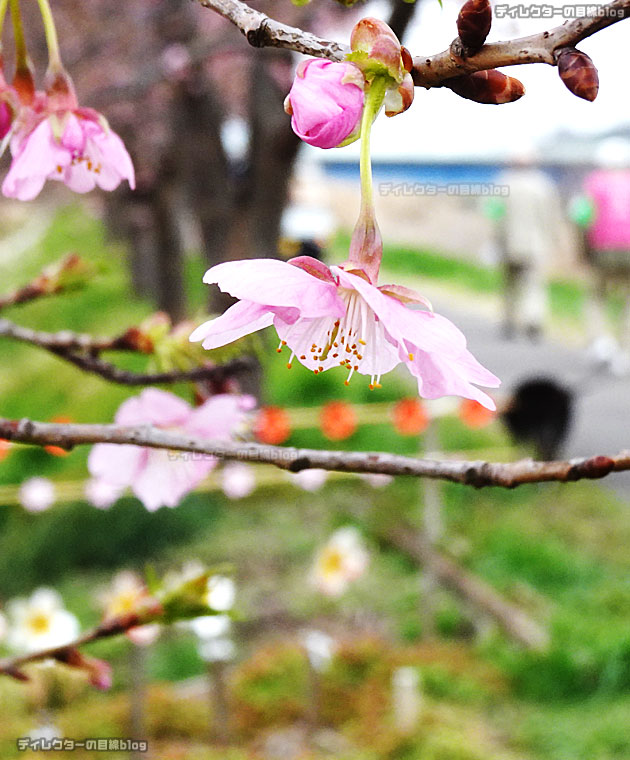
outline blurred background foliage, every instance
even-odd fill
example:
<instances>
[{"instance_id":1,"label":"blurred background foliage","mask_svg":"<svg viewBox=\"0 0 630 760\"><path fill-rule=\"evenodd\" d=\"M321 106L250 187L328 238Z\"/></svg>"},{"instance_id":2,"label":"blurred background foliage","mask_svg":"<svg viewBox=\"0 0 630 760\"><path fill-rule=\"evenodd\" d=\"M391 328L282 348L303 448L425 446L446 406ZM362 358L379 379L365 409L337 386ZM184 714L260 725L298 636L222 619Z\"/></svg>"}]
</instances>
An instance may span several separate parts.
<instances>
[{"instance_id":1,"label":"blurred background foliage","mask_svg":"<svg viewBox=\"0 0 630 760\"><path fill-rule=\"evenodd\" d=\"M322 627L337 635L341 647L321 677L321 724L331 731L299 756L370 759L469 760L536 758L547 760L623 759L630 753L628 722L630 699L629 570L630 514L611 492L593 484L525 486L513 491L440 485L447 525L444 550L551 629L552 645L546 653L526 653L449 593L438 592L436 641L423 637L421 573L408 557L381 540L379 529L403 516L419 526L423 485L405 477L380 489L358 479L331 479L316 493L303 492L287 480L286 485L261 486L253 495L234 503L219 492L190 494L177 509L149 513L133 498L124 498L105 512L81 502L63 503L37 516L11 504L0 509L0 587L4 601L46 583L56 586L86 628L99 620L95 595L121 566L141 570L150 562L162 573L187 558L234 563L238 588L238 661L229 672L232 736L242 750L207 750L208 713L202 677L205 669L190 633L171 629L147 652L149 733L155 757L244 758L268 754L269 741L300 742L310 714L309 673L297 633L304 627ZM69 250L77 250L99 270L88 288L19 307L20 323L52 330L68 328L107 336L138 322L152 310L148 303L131 297L122 247L107 241L102 224L80 205L56 213L41 243L22 257L20 265L2 272L6 290L21 283ZM77 421L110 421L122 399L135 392L80 372L32 347L6 342L1 387L3 414L48 419L61 414ZM94 694L67 672L61 678L57 724L71 736L124 736L127 732L128 641L114 640L95 644L89 650L114 664L115 686L109 694ZM349 522L362 526L372 552L371 570L341 599L333 602L315 595L306 580L314 551L334 529ZM360 382L346 389L333 372L316 377L298 368L288 371L273 349L261 352L266 378L265 401L283 406L318 405L333 398L362 402L377 398ZM79 481L85 477L86 448L58 458L36 448L16 447L0 465L0 482L19 483L27 473ZM389 705L392 671L399 665L411 665L420 672L424 704L417 732L403 739L392 725ZM35 687L0 682L3 711L0 734L3 758L17 757L14 738L30 731ZM500 423L475 431L448 416L436 423L438 445L443 451L510 450ZM422 439L403 437L389 424L362 426L339 446L351 449L383 449L412 454L424 447ZM394 400L414 392L410 382L394 374L385 382L377 400ZM202 306L201 258L192 254L188 260L191 300ZM295 430L288 444L330 446L320 430ZM477 280L467 270L462 279L474 292L497 275L480 267ZM436 277L448 281L458 269L444 262ZM131 368L144 360L121 354L116 360Z\"/></svg>"}]
</instances>

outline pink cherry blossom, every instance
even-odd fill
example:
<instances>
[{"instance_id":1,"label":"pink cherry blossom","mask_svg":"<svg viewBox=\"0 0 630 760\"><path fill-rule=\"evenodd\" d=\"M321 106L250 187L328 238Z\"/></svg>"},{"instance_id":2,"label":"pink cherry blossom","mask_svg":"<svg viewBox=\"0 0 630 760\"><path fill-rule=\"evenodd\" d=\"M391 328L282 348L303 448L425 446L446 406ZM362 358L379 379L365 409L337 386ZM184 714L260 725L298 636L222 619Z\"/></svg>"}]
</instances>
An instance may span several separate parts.
<instances>
[{"instance_id":1,"label":"pink cherry blossom","mask_svg":"<svg viewBox=\"0 0 630 760\"><path fill-rule=\"evenodd\" d=\"M227 262L212 267L205 275L204 282L218 284L221 289L240 299L221 316L198 327L190 337L190 341L202 341L205 348L212 349L229 343L245 335L273 324L280 338L279 352L286 344L292 352L287 365L290 369L295 358L316 374L340 365L348 372L346 385L355 372L370 377L370 388L380 387L380 377L403 362L417 381L419 395L431 399L447 395L456 395L474 399L490 409L496 408L493 400L476 386L497 387L501 382L479 363L467 349L465 336L447 319L426 309L412 308L426 301L412 291L397 285L375 286L361 270L348 271L338 266L327 267L311 257L301 257L288 263L267 259Z\"/></svg>"},{"instance_id":2,"label":"pink cherry blossom","mask_svg":"<svg viewBox=\"0 0 630 760\"><path fill-rule=\"evenodd\" d=\"M332 148L350 142L358 136L364 101L364 78L360 70L353 64L346 62L335 62L318 59L311 59L301 63L297 68L295 80L285 101L285 110L292 115L291 125L295 133L305 142L319 148Z\"/></svg>"},{"instance_id":3,"label":"pink cherry blossom","mask_svg":"<svg viewBox=\"0 0 630 760\"><path fill-rule=\"evenodd\" d=\"M93 447L88 460L88 467L92 477L120 488L129 487L150 512L164 505L174 508L185 495L196 487L216 465L216 459L209 456L127 445L98 444ZM120 426L152 425L162 429L215 440L228 440L245 422L245 414L254 404L252 397L223 394L212 397L201 406L193 409L182 399L169 392L149 388L136 397L128 399L120 406L114 421Z\"/></svg>"},{"instance_id":4,"label":"pink cherry blossom","mask_svg":"<svg viewBox=\"0 0 630 760\"><path fill-rule=\"evenodd\" d=\"M62 181L72 190L79 193L88 192L97 186L108 191L114 190L122 180L127 179L131 188L135 188L135 176L132 162L120 137L110 129L103 117L92 109L77 109L38 114L34 113L35 125L32 118L23 119L24 128L18 130L11 141L12 163L2 185L2 193L6 196L25 201L34 199L41 191L47 179Z\"/></svg>"}]
</instances>

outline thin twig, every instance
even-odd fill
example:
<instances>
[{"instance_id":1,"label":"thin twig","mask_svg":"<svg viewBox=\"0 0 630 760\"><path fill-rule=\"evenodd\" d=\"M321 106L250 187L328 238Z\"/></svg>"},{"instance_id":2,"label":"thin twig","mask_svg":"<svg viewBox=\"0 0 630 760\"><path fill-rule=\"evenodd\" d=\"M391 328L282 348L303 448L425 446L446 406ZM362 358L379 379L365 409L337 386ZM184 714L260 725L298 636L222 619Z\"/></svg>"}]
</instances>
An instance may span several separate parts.
<instances>
[{"instance_id":1,"label":"thin twig","mask_svg":"<svg viewBox=\"0 0 630 760\"><path fill-rule=\"evenodd\" d=\"M571 20L548 31L508 41L486 44L475 55L465 58L458 56L456 45L430 57L415 56L412 73L415 84L426 88L440 86L448 79L462 74L508 66L536 63L556 65L556 51L566 47L574 47L582 40L609 26L630 16L630 0L614 0L606 5L596 6L603 14Z\"/></svg>"},{"instance_id":2,"label":"thin twig","mask_svg":"<svg viewBox=\"0 0 630 760\"><path fill-rule=\"evenodd\" d=\"M28 677L20 670L23 666L31 663L49 660L66 661L70 653L85 645L101 639L108 638L125 632L131 628L138 626L138 618L134 614L104 622L65 645L44 649L18 656L0 660L0 675L6 675L21 680L28 680Z\"/></svg>"},{"instance_id":3,"label":"thin twig","mask_svg":"<svg viewBox=\"0 0 630 760\"><path fill-rule=\"evenodd\" d=\"M170 384L187 381L195 382L206 381L220 382L225 379L250 370L254 367L254 361L250 358L237 358L223 365L198 367L188 370L178 370L150 373L139 373L119 368L94 354L107 350L134 350L132 331L128 331L122 335L115 338L95 338L91 336L67 331L52 333L37 331L17 325L5 319L0 319L0 336L9 337L41 348L89 373L95 374L108 381L123 385L134 386L164 384Z\"/></svg>"},{"instance_id":4,"label":"thin twig","mask_svg":"<svg viewBox=\"0 0 630 760\"><path fill-rule=\"evenodd\" d=\"M624 451L614 456L599 455L565 461L538 462L529 459L508 463L495 463L483 461L439 460L421 459L380 452L357 452L305 449L248 443L212 441L170 433L151 426L123 427L116 425L44 423L24 419L16 420L0 418L0 437L12 441L46 446L53 445L68 449L81 445L98 443L129 444L211 456L221 459L266 463L293 472L316 468L331 471L413 476L445 480L475 487L496 486L512 488L522 484L553 481L570 482L582 479L600 479L613 472L630 470L630 451Z\"/></svg>"},{"instance_id":5,"label":"thin twig","mask_svg":"<svg viewBox=\"0 0 630 760\"><path fill-rule=\"evenodd\" d=\"M59 294L83 285L91 270L90 265L83 261L77 253L70 253L46 268L30 282L4 295L0 295L0 310L13 306L20 305L40 298Z\"/></svg>"}]
</instances>

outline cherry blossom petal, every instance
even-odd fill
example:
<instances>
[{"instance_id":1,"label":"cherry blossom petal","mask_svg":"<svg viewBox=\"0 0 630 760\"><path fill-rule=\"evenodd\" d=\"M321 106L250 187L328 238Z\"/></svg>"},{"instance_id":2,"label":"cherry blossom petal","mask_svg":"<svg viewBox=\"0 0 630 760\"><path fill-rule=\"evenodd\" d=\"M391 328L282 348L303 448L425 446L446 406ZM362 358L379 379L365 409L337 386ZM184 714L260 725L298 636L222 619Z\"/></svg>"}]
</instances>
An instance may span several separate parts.
<instances>
[{"instance_id":1,"label":"cherry blossom petal","mask_svg":"<svg viewBox=\"0 0 630 760\"><path fill-rule=\"evenodd\" d=\"M97 444L92 448L88 457L88 469L92 477L122 488L130 485L141 469L146 460L147 450L133 445Z\"/></svg>"},{"instance_id":2,"label":"cherry blossom petal","mask_svg":"<svg viewBox=\"0 0 630 760\"><path fill-rule=\"evenodd\" d=\"M216 464L216 459L209 456L194 455L186 452L176 452L154 449L148 451L146 465L134 480L131 489L149 511L155 511L161 506L176 507L186 494L198 486Z\"/></svg>"},{"instance_id":3,"label":"cherry blossom petal","mask_svg":"<svg viewBox=\"0 0 630 760\"><path fill-rule=\"evenodd\" d=\"M188 339L193 342L202 340L203 349L213 349L231 343L247 335L273 324L273 313L269 311L267 307L244 299L235 304L220 316L204 323L195 329Z\"/></svg>"},{"instance_id":4,"label":"cherry blossom petal","mask_svg":"<svg viewBox=\"0 0 630 760\"><path fill-rule=\"evenodd\" d=\"M291 307L297 309L301 317L344 316L344 307L335 286L312 276L298 267L273 259L255 259L242 261L226 262L216 265L205 273L204 282L208 284L216 283L221 289L237 298L272 307Z\"/></svg>"},{"instance_id":5,"label":"cherry blossom petal","mask_svg":"<svg viewBox=\"0 0 630 760\"><path fill-rule=\"evenodd\" d=\"M496 387L501 383L495 376L480 365L468 351L457 356L435 353L430 354L417 349L413 361L408 365L413 375L417 377L419 394L425 398L433 399L448 395L454 395L476 400L485 407L493 411L497 408L494 401L485 393L471 383L477 383L489 387Z\"/></svg>"},{"instance_id":6,"label":"cherry blossom petal","mask_svg":"<svg viewBox=\"0 0 630 760\"><path fill-rule=\"evenodd\" d=\"M192 411L185 427L186 432L195 435L218 439L227 439L243 424L243 412L249 397L244 397L231 394L219 394L210 398L203 404Z\"/></svg>"},{"instance_id":7,"label":"cherry blossom petal","mask_svg":"<svg viewBox=\"0 0 630 760\"><path fill-rule=\"evenodd\" d=\"M175 427L184 425L188 420L192 411L190 406L182 399L171 393L155 388L147 388L140 395L127 399L119 408L115 418L116 422L121 425L130 426L144 424L151 424L163 427Z\"/></svg>"}]
</instances>

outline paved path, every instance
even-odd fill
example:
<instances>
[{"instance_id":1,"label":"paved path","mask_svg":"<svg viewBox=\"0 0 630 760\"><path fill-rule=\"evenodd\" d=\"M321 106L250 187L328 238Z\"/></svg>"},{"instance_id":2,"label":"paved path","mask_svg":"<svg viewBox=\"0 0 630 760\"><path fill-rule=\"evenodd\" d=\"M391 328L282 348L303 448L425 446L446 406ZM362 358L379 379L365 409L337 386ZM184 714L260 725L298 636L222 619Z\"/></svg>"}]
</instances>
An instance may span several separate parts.
<instances>
[{"instance_id":1,"label":"paved path","mask_svg":"<svg viewBox=\"0 0 630 760\"><path fill-rule=\"evenodd\" d=\"M581 349L575 346L567 346L557 339L545 339L535 345L523 338L513 341L508 341L500 337L498 323L486 313L473 313L459 301L454 306L441 295L433 301L434 308L454 321L467 335L469 346L478 359L502 379L506 393L521 380L535 376L551 376L573 388L576 393L574 421L565 450L567 457L614 453L630 446L630 378L615 378L606 373L595 374L589 366ZM602 481L630 500L630 472L615 474Z\"/></svg>"}]
</instances>

